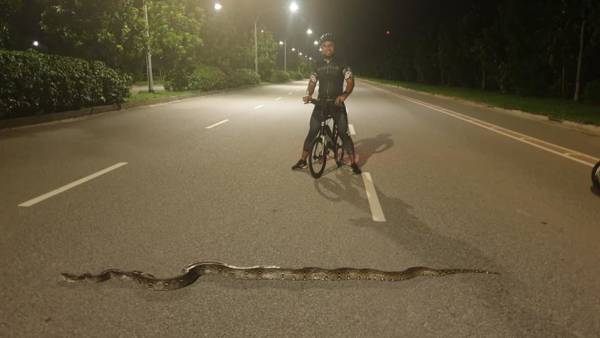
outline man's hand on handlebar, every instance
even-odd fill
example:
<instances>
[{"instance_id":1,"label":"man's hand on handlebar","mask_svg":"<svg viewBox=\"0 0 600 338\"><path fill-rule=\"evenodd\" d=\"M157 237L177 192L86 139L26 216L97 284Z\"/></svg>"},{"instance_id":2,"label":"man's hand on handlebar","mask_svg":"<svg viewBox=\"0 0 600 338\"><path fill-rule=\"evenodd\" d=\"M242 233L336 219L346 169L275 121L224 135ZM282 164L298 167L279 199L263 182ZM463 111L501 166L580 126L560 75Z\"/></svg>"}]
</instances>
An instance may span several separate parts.
<instances>
[{"instance_id":1,"label":"man's hand on handlebar","mask_svg":"<svg viewBox=\"0 0 600 338\"><path fill-rule=\"evenodd\" d=\"M341 95L337 97L335 101L335 104L339 106L342 106L347 98L347 96L345 95Z\"/></svg>"},{"instance_id":2,"label":"man's hand on handlebar","mask_svg":"<svg viewBox=\"0 0 600 338\"><path fill-rule=\"evenodd\" d=\"M304 104L307 104L311 102L312 100L312 95L307 95L303 97L303 100Z\"/></svg>"}]
</instances>

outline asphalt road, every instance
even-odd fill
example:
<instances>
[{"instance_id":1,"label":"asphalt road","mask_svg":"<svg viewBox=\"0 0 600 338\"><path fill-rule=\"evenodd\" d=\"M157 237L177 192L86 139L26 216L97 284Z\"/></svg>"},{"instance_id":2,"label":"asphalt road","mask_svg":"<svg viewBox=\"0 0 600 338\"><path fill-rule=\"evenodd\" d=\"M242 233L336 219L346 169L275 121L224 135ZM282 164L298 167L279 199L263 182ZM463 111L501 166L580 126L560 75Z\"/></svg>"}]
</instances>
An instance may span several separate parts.
<instances>
[{"instance_id":1,"label":"asphalt road","mask_svg":"<svg viewBox=\"0 0 600 338\"><path fill-rule=\"evenodd\" d=\"M300 104L305 83L266 86L96 116L78 121L0 132L0 274L0 336L501 336L597 336L600 330L600 198L590 192L590 163L600 155L600 138L548 123L447 100L359 82L348 106L361 166L372 178L376 192L367 196L363 177L353 175L348 167L330 171L318 181L305 172L292 172L289 167L297 161L312 107ZM477 268L499 271L500 275L460 275L441 278L422 278L396 283L357 281L339 282L238 281L210 276L185 289L165 293L143 290L123 282L69 285L60 282L60 272L98 272L110 267L144 271L160 276L176 275L186 264L200 260L216 260L239 266L258 265L341 267L346 266L399 270L414 266ZM374 221L372 205L381 207L386 222ZM87 177L70 189L56 192L57 188ZM94 178L89 176L111 166L112 170ZM31 200L54 190L55 194L43 200Z\"/></svg>"}]
</instances>

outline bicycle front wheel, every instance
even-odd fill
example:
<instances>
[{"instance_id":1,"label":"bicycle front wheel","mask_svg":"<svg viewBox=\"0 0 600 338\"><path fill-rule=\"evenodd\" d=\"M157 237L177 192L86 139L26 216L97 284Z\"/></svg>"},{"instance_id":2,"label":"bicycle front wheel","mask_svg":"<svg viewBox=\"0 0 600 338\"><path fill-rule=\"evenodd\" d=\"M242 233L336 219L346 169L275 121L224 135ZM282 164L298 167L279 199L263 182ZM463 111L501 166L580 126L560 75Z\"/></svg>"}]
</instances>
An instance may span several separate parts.
<instances>
[{"instance_id":1,"label":"bicycle front wheel","mask_svg":"<svg viewBox=\"0 0 600 338\"><path fill-rule=\"evenodd\" d=\"M326 146L324 142L324 138L320 136L314 139L312 144L311 151L308 162L311 175L315 178L320 178L325 170L327 157L327 151Z\"/></svg>"},{"instance_id":2,"label":"bicycle front wheel","mask_svg":"<svg viewBox=\"0 0 600 338\"><path fill-rule=\"evenodd\" d=\"M593 185L596 190L600 192L600 162L598 162L595 166L592 171L592 179Z\"/></svg>"}]
</instances>

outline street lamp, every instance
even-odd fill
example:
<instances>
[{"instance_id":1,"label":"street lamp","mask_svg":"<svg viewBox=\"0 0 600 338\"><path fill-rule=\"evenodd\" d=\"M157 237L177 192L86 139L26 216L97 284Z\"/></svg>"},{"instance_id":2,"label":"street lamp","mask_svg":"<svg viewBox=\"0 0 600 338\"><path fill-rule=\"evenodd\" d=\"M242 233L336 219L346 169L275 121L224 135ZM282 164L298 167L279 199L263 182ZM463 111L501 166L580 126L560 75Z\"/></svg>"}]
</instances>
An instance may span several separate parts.
<instances>
[{"instance_id":1,"label":"street lamp","mask_svg":"<svg viewBox=\"0 0 600 338\"><path fill-rule=\"evenodd\" d=\"M258 22L262 14L266 13L264 12L260 12L262 13L257 14L255 18L254 25L254 41L255 63L255 71L258 75L259 72L258 67L258 35L257 30ZM289 9L291 13L296 13L299 9L298 5L295 1L290 4Z\"/></svg>"},{"instance_id":2,"label":"street lamp","mask_svg":"<svg viewBox=\"0 0 600 338\"><path fill-rule=\"evenodd\" d=\"M33 41L32 45L37 48L38 46L39 48L39 43L36 39L35 41Z\"/></svg>"},{"instance_id":3,"label":"street lamp","mask_svg":"<svg viewBox=\"0 0 600 338\"><path fill-rule=\"evenodd\" d=\"M306 32L308 36L309 35L312 35L313 33L312 29L310 28L308 28Z\"/></svg>"},{"instance_id":4,"label":"street lamp","mask_svg":"<svg viewBox=\"0 0 600 338\"><path fill-rule=\"evenodd\" d=\"M221 3L217 2L214 5L214 7L215 11L219 11L222 10L223 7Z\"/></svg>"},{"instance_id":5,"label":"street lamp","mask_svg":"<svg viewBox=\"0 0 600 338\"><path fill-rule=\"evenodd\" d=\"M148 12L147 1L144 1L143 5L144 5L145 32L146 42L146 63L147 67L148 89L149 93L153 93L154 91L153 73L152 64L152 58L150 42L150 36L149 25Z\"/></svg>"},{"instance_id":6,"label":"street lamp","mask_svg":"<svg viewBox=\"0 0 600 338\"><path fill-rule=\"evenodd\" d=\"M294 52L297 50L295 48L291 48L291 51Z\"/></svg>"},{"instance_id":7,"label":"street lamp","mask_svg":"<svg viewBox=\"0 0 600 338\"><path fill-rule=\"evenodd\" d=\"M312 43L316 46L320 45L319 44L319 41L317 40L316 40Z\"/></svg>"},{"instance_id":8,"label":"street lamp","mask_svg":"<svg viewBox=\"0 0 600 338\"><path fill-rule=\"evenodd\" d=\"M289 7L290 12L292 13L296 13L299 9L299 7L297 3L296 2L292 2Z\"/></svg>"},{"instance_id":9,"label":"street lamp","mask_svg":"<svg viewBox=\"0 0 600 338\"><path fill-rule=\"evenodd\" d=\"M304 54L301 52L299 52L299 56L302 56Z\"/></svg>"},{"instance_id":10,"label":"street lamp","mask_svg":"<svg viewBox=\"0 0 600 338\"><path fill-rule=\"evenodd\" d=\"M284 72L287 72L287 40L283 41L279 41L279 45L282 46L283 46L284 54Z\"/></svg>"}]
</instances>

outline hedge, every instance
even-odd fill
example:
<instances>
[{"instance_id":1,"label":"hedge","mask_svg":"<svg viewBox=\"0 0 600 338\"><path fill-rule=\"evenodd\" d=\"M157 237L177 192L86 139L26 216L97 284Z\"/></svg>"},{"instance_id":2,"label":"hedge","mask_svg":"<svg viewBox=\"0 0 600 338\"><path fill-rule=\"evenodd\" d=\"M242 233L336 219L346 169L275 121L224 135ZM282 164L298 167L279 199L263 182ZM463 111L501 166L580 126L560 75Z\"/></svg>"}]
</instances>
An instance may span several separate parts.
<instances>
[{"instance_id":1,"label":"hedge","mask_svg":"<svg viewBox=\"0 0 600 338\"><path fill-rule=\"evenodd\" d=\"M228 85L232 87L238 87L248 85L252 85L259 84L261 79L259 75L255 72L249 69L237 69L227 74L228 81Z\"/></svg>"},{"instance_id":2,"label":"hedge","mask_svg":"<svg viewBox=\"0 0 600 338\"><path fill-rule=\"evenodd\" d=\"M231 71L227 74L217 67L211 66L201 65L194 68L183 68L177 69L167 74L166 89L169 90L180 91L184 90L205 91L222 89L227 88L232 88L260 83L260 78L258 74L248 69L239 69Z\"/></svg>"},{"instance_id":3,"label":"hedge","mask_svg":"<svg viewBox=\"0 0 600 338\"><path fill-rule=\"evenodd\" d=\"M276 83L281 83L290 81L290 74L287 72L285 72L280 70L277 70L273 71L270 81Z\"/></svg>"},{"instance_id":4,"label":"hedge","mask_svg":"<svg viewBox=\"0 0 600 338\"><path fill-rule=\"evenodd\" d=\"M122 74L110 68L98 61L91 61L54 55L44 54L34 51L12 51L0 50L0 119L4 119L78 109L91 106L121 103L128 97L131 79L128 75Z\"/></svg>"},{"instance_id":5,"label":"hedge","mask_svg":"<svg viewBox=\"0 0 600 338\"><path fill-rule=\"evenodd\" d=\"M303 74L301 72L297 71L290 71L289 74L291 79L296 80L301 80L305 78Z\"/></svg>"},{"instance_id":6,"label":"hedge","mask_svg":"<svg viewBox=\"0 0 600 338\"><path fill-rule=\"evenodd\" d=\"M587 83L585 89L585 99L594 102L600 103L600 79L599 79Z\"/></svg>"}]
</instances>

